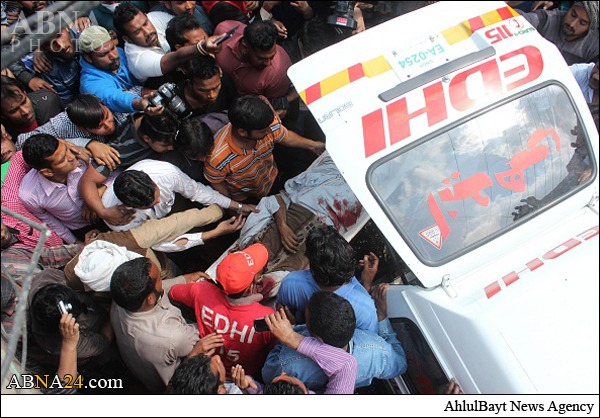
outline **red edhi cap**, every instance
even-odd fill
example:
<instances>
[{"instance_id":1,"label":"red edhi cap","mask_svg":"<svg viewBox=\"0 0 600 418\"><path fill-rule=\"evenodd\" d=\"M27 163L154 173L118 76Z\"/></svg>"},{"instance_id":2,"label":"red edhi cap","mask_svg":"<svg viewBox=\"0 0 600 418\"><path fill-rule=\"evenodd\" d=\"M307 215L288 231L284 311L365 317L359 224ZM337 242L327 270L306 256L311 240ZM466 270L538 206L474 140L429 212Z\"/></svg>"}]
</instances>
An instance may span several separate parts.
<instances>
[{"instance_id":1,"label":"red edhi cap","mask_svg":"<svg viewBox=\"0 0 600 418\"><path fill-rule=\"evenodd\" d=\"M248 288L253 281L256 274L262 270L268 261L268 251L264 245L260 243L256 243L243 250L228 254L218 265L216 271L216 278L227 294L236 294L241 292Z\"/></svg>"}]
</instances>

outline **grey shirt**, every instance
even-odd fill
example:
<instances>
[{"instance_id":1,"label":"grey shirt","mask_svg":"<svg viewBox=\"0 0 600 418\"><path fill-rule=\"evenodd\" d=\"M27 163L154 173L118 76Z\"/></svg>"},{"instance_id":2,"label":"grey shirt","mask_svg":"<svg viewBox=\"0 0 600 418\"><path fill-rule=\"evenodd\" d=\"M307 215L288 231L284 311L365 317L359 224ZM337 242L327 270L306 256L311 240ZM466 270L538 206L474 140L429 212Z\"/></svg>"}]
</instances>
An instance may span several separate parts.
<instances>
[{"instance_id":1,"label":"grey shirt","mask_svg":"<svg viewBox=\"0 0 600 418\"><path fill-rule=\"evenodd\" d=\"M123 360L132 373L154 394L159 394L164 392L175 370L180 363L183 357L187 356L199 338L198 328L186 323L179 309L172 305L168 298L168 291L172 285L186 282L181 275L180 277L163 281L165 294L155 307L148 311L142 312L128 312L113 302L110 315L118 347Z\"/></svg>"},{"instance_id":2,"label":"grey shirt","mask_svg":"<svg viewBox=\"0 0 600 418\"><path fill-rule=\"evenodd\" d=\"M585 36L572 41L565 40L562 31L562 23L564 16L569 12L555 8L554 10L538 10L527 13L517 10L531 25L535 27L544 38L556 45L568 65L579 63L597 62L599 54L599 35L597 29L590 29Z\"/></svg>"}]
</instances>

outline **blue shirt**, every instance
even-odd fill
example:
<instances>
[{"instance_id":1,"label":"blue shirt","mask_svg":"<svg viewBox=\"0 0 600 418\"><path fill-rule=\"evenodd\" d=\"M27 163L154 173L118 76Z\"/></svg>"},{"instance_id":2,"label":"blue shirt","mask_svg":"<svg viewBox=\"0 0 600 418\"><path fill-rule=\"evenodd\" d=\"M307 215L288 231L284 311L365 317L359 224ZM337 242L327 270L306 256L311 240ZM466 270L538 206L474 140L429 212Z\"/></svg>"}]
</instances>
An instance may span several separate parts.
<instances>
[{"instance_id":1,"label":"blue shirt","mask_svg":"<svg viewBox=\"0 0 600 418\"><path fill-rule=\"evenodd\" d=\"M112 112L133 113L137 111L133 106L134 99L141 99L140 93L141 89L140 83L135 79L128 69L126 56L122 48L117 47L120 59L120 65L117 73L101 70L86 61L83 56L80 58L81 72L80 89L81 93L90 93L96 95ZM137 94L127 90L136 89L137 86Z\"/></svg>"},{"instance_id":2,"label":"blue shirt","mask_svg":"<svg viewBox=\"0 0 600 418\"><path fill-rule=\"evenodd\" d=\"M378 335L357 328L349 344L349 353L358 361L358 367L355 388L369 386L374 378L383 379L390 379L405 373L407 366L405 353L397 338L390 322L387 318L378 323ZM324 390L328 381L327 376L317 364L309 358L282 344L278 343L269 354L262 369L262 375L264 382L269 382L283 372L300 380L311 390L318 392ZM310 335L305 325L295 327L295 331L305 336Z\"/></svg>"},{"instance_id":3,"label":"blue shirt","mask_svg":"<svg viewBox=\"0 0 600 418\"><path fill-rule=\"evenodd\" d=\"M79 92L80 86L80 66L78 58L74 57L73 59L64 60L50 53L45 52L46 57L51 61L52 67L50 71L46 73L36 73L36 76L39 77L53 85L62 102L63 106L67 106ZM27 69L34 73L33 64L33 54L28 54L22 60Z\"/></svg>"},{"instance_id":4,"label":"blue shirt","mask_svg":"<svg viewBox=\"0 0 600 418\"><path fill-rule=\"evenodd\" d=\"M589 85L590 77L592 73L596 63L589 63L587 64L574 64L569 67L581 90L584 96L587 103L590 104L592 103L594 91Z\"/></svg>"},{"instance_id":5,"label":"blue shirt","mask_svg":"<svg viewBox=\"0 0 600 418\"><path fill-rule=\"evenodd\" d=\"M299 323L305 323L304 312L306 307L311 296L320 289L309 270L303 270L289 273L282 282L277 295L277 302L288 307L294 312ZM348 300L353 307L356 318L356 328L377 333L377 317L375 305L370 295L354 276L351 281L337 289L334 293Z\"/></svg>"}]
</instances>

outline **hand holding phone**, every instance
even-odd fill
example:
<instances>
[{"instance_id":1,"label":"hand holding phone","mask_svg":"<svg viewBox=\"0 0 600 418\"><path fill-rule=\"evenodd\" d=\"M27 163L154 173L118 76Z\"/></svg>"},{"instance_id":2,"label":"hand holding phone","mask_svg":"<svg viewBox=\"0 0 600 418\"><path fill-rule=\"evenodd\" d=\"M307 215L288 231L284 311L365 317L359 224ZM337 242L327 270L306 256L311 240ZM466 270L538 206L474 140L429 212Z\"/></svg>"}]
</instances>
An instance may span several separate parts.
<instances>
[{"instance_id":1,"label":"hand holding phone","mask_svg":"<svg viewBox=\"0 0 600 418\"><path fill-rule=\"evenodd\" d=\"M219 45L226 40L233 36L233 35L239 27L239 25L237 25L222 35L217 39L215 40L215 44L218 45Z\"/></svg>"},{"instance_id":2,"label":"hand holding phone","mask_svg":"<svg viewBox=\"0 0 600 418\"><path fill-rule=\"evenodd\" d=\"M254 327L256 332L266 332L270 331L269 327L266 322L264 318L260 318L262 319L255 319L254 322Z\"/></svg>"}]
</instances>

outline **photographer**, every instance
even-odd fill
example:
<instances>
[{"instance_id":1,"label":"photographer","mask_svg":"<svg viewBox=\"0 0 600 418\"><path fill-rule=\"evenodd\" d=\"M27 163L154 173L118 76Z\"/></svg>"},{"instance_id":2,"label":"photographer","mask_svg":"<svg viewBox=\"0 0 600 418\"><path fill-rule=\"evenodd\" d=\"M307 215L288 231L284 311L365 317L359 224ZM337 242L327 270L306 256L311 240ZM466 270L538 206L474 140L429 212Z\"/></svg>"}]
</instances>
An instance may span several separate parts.
<instances>
[{"instance_id":1,"label":"photographer","mask_svg":"<svg viewBox=\"0 0 600 418\"><path fill-rule=\"evenodd\" d=\"M48 268L34 276L28 297L30 318L28 322L34 340L49 359L48 363L55 369L58 365L62 347L62 337L58 330L63 314L59 311L58 302L62 301L68 311L79 323L81 335L77 344L77 357L80 363L83 364L93 359L101 363L108 359L110 345L114 337L108 314L88 295L76 292L68 287L63 272L52 268Z\"/></svg>"}]
</instances>

